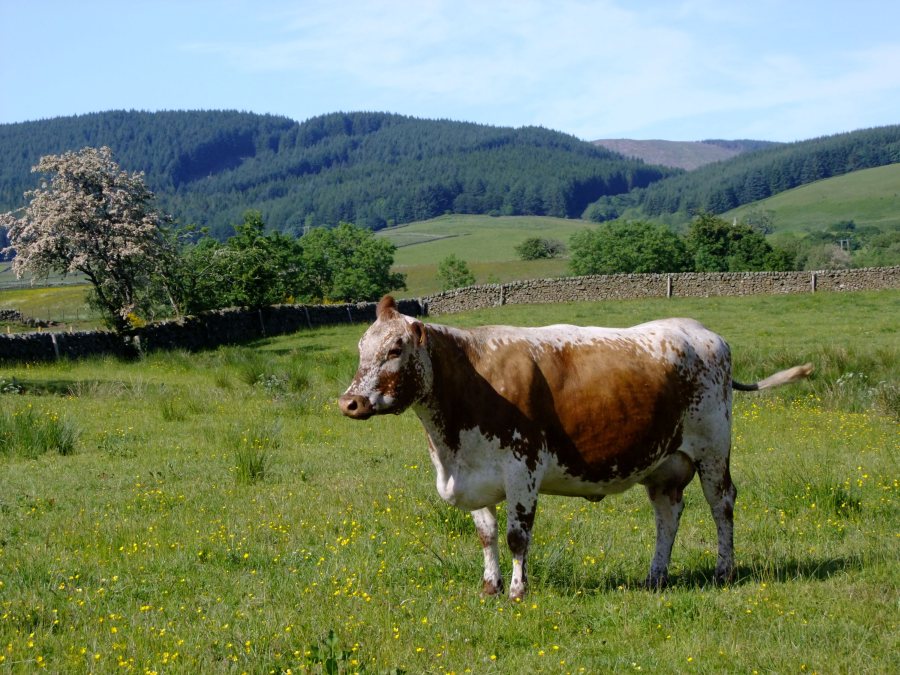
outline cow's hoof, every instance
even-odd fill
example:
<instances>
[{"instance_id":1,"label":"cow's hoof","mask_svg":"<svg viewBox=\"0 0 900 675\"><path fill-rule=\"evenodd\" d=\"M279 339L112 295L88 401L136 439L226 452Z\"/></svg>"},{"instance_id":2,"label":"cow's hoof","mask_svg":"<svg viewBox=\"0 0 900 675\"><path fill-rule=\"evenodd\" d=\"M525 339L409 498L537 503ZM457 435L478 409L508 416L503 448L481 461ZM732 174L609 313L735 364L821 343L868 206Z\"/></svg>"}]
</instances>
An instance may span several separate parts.
<instances>
[{"instance_id":1,"label":"cow's hoof","mask_svg":"<svg viewBox=\"0 0 900 675\"><path fill-rule=\"evenodd\" d=\"M495 581L484 579L481 593L482 597L491 597L499 595L503 592L503 581Z\"/></svg>"},{"instance_id":2,"label":"cow's hoof","mask_svg":"<svg viewBox=\"0 0 900 675\"><path fill-rule=\"evenodd\" d=\"M733 568L721 570L717 569L714 574L714 584L718 586L728 585L734 581L735 573Z\"/></svg>"},{"instance_id":3,"label":"cow's hoof","mask_svg":"<svg viewBox=\"0 0 900 675\"><path fill-rule=\"evenodd\" d=\"M660 574L656 575L650 574L644 582L644 586L647 590L656 591L662 590L669 586L668 574Z\"/></svg>"}]
</instances>

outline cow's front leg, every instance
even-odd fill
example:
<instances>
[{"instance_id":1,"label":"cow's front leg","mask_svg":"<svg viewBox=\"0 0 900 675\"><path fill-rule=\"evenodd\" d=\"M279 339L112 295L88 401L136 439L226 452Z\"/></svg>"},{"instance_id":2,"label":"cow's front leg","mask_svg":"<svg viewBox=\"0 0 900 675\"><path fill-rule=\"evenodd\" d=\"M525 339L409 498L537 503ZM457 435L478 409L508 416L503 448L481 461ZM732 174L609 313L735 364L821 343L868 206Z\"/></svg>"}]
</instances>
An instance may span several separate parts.
<instances>
[{"instance_id":1,"label":"cow's front leg","mask_svg":"<svg viewBox=\"0 0 900 675\"><path fill-rule=\"evenodd\" d=\"M537 502L537 489L532 492L522 493L517 495L508 493L507 500L508 521L507 526L507 541L512 557L513 571L510 585L509 596L510 600L520 600L524 597L527 586L527 554L533 526Z\"/></svg>"},{"instance_id":2,"label":"cow's front leg","mask_svg":"<svg viewBox=\"0 0 900 675\"><path fill-rule=\"evenodd\" d=\"M483 588L482 594L488 596L500 594L503 590L503 581L499 561L498 538L498 529L495 506L489 506L471 512L472 517L483 548L484 562Z\"/></svg>"}]
</instances>

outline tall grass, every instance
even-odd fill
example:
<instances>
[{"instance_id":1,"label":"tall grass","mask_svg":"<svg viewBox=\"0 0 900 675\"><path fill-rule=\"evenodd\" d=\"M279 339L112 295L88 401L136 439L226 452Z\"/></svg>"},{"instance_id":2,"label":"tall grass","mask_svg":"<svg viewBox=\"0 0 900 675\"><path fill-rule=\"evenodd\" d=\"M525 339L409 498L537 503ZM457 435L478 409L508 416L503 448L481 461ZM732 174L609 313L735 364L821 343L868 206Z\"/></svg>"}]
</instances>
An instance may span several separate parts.
<instances>
[{"instance_id":1,"label":"tall grass","mask_svg":"<svg viewBox=\"0 0 900 675\"><path fill-rule=\"evenodd\" d=\"M57 413L49 410L37 411L30 404L10 412L0 409L0 456L6 455L32 459L49 452L54 452L60 455L69 455L75 451L78 433L74 424Z\"/></svg>"},{"instance_id":2,"label":"tall grass","mask_svg":"<svg viewBox=\"0 0 900 675\"><path fill-rule=\"evenodd\" d=\"M276 424L264 425L258 422L252 422L245 427L237 427L231 431L226 440L226 444L233 454L235 477L238 483L247 484L252 484L262 480L270 473L271 469L273 451L281 447L280 426Z\"/></svg>"}]
</instances>

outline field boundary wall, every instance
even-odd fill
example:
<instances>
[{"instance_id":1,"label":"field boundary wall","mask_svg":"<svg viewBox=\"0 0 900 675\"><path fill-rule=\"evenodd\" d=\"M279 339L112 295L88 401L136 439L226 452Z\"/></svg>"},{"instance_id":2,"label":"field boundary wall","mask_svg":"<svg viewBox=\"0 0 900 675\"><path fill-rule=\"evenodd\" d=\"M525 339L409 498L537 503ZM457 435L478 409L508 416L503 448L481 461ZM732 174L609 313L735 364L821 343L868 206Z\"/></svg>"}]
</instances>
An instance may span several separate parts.
<instances>
[{"instance_id":1,"label":"field boundary wall","mask_svg":"<svg viewBox=\"0 0 900 675\"><path fill-rule=\"evenodd\" d=\"M850 291L900 289L900 266L893 267L838 270L778 272L727 272L595 275L589 276L526 280L502 284L479 285L448 291L420 299L425 311L430 316L511 304L533 304L625 299L762 295L832 291Z\"/></svg>"},{"instance_id":2,"label":"field boundary wall","mask_svg":"<svg viewBox=\"0 0 900 675\"><path fill-rule=\"evenodd\" d=\"M398 301L400 311L411 316L439 315L510 304L529 304L672 297L701 297L900 289L900 265L895 267L805 272L638 274L603 275L518 281L504 284L478 285L419 298ZM151 324L123 336L109 331L46 331L0 335L0 362L32 362L106 354L128 357L159 350L182 349L196 351L319 327L351 323L368 323L375 320L375 302L335 305L280 305L261 309L231 308Z\"/></svg>"}]
</instances>

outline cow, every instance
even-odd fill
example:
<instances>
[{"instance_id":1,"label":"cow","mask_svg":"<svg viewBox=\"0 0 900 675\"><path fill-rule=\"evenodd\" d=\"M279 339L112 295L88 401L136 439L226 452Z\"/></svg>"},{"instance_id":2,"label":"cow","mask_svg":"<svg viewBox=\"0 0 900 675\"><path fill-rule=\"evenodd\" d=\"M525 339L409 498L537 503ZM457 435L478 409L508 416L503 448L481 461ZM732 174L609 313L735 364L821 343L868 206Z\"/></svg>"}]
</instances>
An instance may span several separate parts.
<instances>
[{"instance_id":1,"label":"cow","mask_svg":"<svg viewBox=\"0 0 900 675\"><path fill-rule=\"evenodd\" d=\"M508 597L520 601L526 592L528 551L539 493L582 497L594 502L641 483L655 510L657 540L646 584L655 589L667 585L669 561L683 506L683 490L697 473L716 525L718 550L714 581L723 584L734 576L733 515L736 491L729 472L732 390L756 391L803 379L812 372L811 364L796 366L749 385L732 380L730 348L724 339L694 320L679 318L654 321L623 329L561 325L541 327L484 326L467 330L420 321L400 313L392 296L384 296L376 308L376 319L359 341L359 368L339 403L341 413L355 420L412 409L424 426L439 495L451 505L470 511L484 550L483 593L499 595L504 587L499 561L496 504L507 500L507 542L514 563Z\"/></svg>"}]
</instances>

